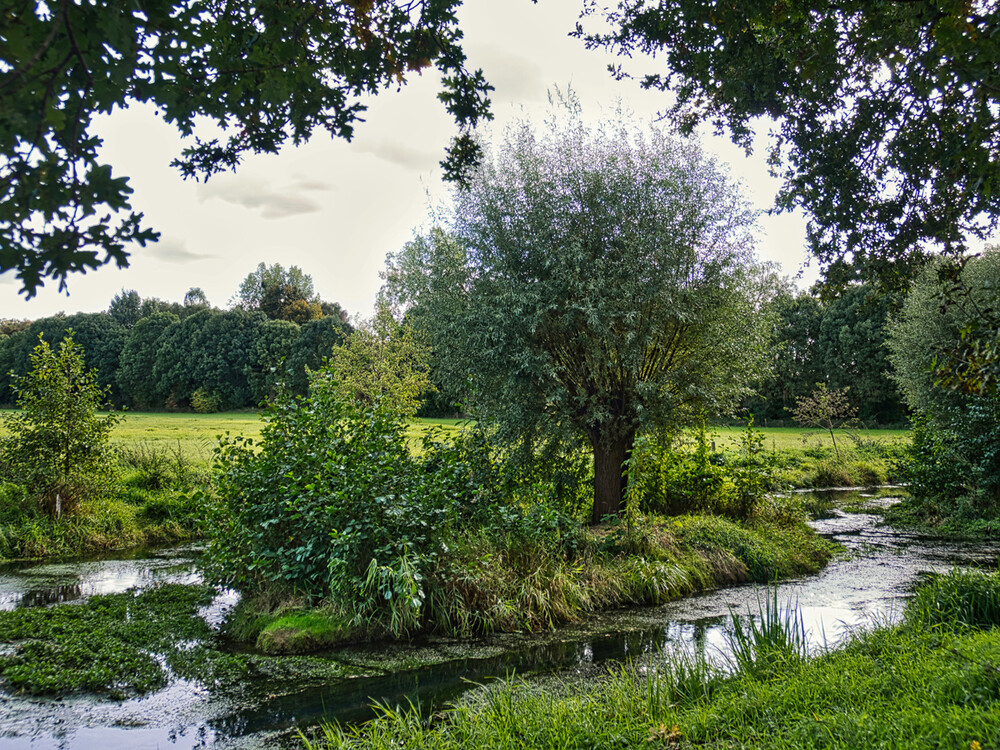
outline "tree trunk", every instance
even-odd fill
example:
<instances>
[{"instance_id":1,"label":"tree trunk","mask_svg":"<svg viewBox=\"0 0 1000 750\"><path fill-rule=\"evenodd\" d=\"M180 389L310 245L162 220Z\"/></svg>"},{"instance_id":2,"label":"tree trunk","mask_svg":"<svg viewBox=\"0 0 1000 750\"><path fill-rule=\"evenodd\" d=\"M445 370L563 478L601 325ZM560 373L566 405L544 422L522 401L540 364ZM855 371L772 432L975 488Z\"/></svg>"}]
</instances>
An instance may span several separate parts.
<instances>
[{"instance_id":1,"label":"tree trunk","mask_svg":"<svg viewBox=\"0 0 1000 750\"><path fill-rule=\"evenodd\" d=\"M590 524L599 524L607 515L618 515L624 507L624 499L627 486L627 462L630 457L635 437L634 432L611 440L593 440L594 460L594 503Z\"/></svg>"}]
</instances>

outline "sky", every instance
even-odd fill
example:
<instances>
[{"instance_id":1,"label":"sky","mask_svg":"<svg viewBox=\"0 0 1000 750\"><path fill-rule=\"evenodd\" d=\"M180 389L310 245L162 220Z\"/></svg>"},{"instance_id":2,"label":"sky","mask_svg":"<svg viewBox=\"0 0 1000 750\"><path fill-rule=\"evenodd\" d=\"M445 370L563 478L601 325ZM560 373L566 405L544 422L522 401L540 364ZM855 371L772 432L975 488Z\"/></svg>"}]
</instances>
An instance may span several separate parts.
<instances>
[{"instance_id":1,"label":"sky","mask_svg":"<svg viewBox=\"0 0 1000 750\"><path fill-rule=\"evenodd\" d=\"M236 173L216 175L206 183L183 179L169 163L185 147L181 137L150 108L134 107L103 118L96 129L105 142L102 155L118 175L129 175L134 209L145 214L146 224L162 233L159 243L133 248L128 269L117 269L113 264L68 278L68 296L50 282L32 300L24 300L13 274L0 274L0 318L34 319L58 313L103 311L119 291L133 289L142 296L180 302L189 288L201 287L212 305L226 307L243 279L261 263L295 265L310 275L321 299L338 302L354 316L370 317L387 253L395 252L428 224L429 209L448 200L451 188L442 183L438 164L456 127L435 97L441 86L435 70L413 76L399 92L391 89L370 100L369 108L351 143L316 132L309 144L273 155L247 157ZM511 119L544 117L549 90L572 88L579 96L587 116L595 118L621 101L640 119L651 119L669 103L664 93L642 91L636 81L615 81L606 69L609 62L621 62L602 51L587 51L581 41L568 37L576 22L581 0L466 0L460 14L469 68L481 68L494 87L492 130L498 134ZM805 216L795 213L761 217L758 257L777 264L804 289L819 276L815 264L805 268ZM770 208L780 183L769 176L762 148L749 158L724 137L702 136L703 145L721 159L753 205L762 211Z\"/></svg>"}]
</instances>

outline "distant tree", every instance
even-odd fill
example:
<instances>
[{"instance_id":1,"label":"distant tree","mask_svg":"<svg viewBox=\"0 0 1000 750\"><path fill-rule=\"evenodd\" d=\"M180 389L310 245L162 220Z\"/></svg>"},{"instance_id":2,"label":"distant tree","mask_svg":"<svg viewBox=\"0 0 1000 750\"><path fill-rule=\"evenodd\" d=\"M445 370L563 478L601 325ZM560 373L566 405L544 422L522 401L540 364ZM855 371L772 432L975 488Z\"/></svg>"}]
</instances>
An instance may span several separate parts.
<instances>
[{"instance_id":1,"label":"distant tree","mask_svg":"<svg viewBox=\"0 0 1000 750\"><path fill-rule=\"evenodd\" d=\"M209 302L205 293L200 287L191 287L186 293L184 297L183 304L187 307L210 307Z\"/></svg>"},{"instance_id":2,"label":"distant tree","mask_svg":"<svg viewBox=\"0 0 1000 750\"><path fill-rule=\"evenodd\" d=\"M841 457L836 443L834 430L852 422L856 416L857 409L851 405L847 396L848 388L838 389L827 389L826 383L817 383L811 394L799 398L793 411L794 420L805 426L817 427L828 431L838 459Z\"/></svg>"},{"instance_id":3,"label":"distant tree","mask_svg":"<svg viewBox=\"0 0 1000 750\"><path fill-rule=\"evenodd\" d=\"M457 388L468 388L474 416L492 423L511 442L582 439L593 449L595 481L592 521L622 510L628 458L638 432L679 424L699 410L723 411L743 397L765 369L769 324L761 310L764 293L761 270L752 257L753 212L721 171L695 143L676 140L656 128L644 129L623 118L597 127L587 126L573 101L539 131L527 123L517 123L471 177L469 189L457 194L451 231L464 255L462 280L436 304L434 292L419 301L436 320L432 343L438 356L449 339L456 355L448 371ZM432 277L426 289L445 288Z\"/></svg>"},{"instance_id":4,"label":"distant tree","mask_svg":"<svg viewBox=\"0 0 1000 750\"><path fill-rule=\"evenodd\" d=\"M120 325L127 329L132 328L143 315L143 302L139 294L134 290L124 290L116 294L109 305L108 312Z\"/></svg>"},{"instance_id":5,"label":"distant tree","mask_svg":"<svg viewBox=\"0 0 1000 750\"><path fill-rule=\"evenodd\" d=\"M6 434L0 437L0 451L8 465L13 480L27 488L37 496L44 510L55 517L72 510L87 495L89 479L107 465L108 438L119 418L112 413L100 418L96 412L106 403L107 391L97 384L95 371L86 369L82 347L73 340L73 332L69 331L55 350L41 336L30 357L31 365L26 375L18 377L14 385L19 411L8 415L4 420Z\"/></svg>"},{"instance_id":6,"label":"distant tree","mask_svg":"<svg viewBox=\"0 0 1000 750\"><path fill-rule=\"evenodd\" d=\"M253 338L253 350L252 359L249 364L248 383L252 405L260 405L273 401L280 387L287 387L289 378L287 361L293 350L301 334L300 326L290 321L265 319L259 322Z\"/></svg>"},{"instance_id":7,"label":"distant tree","mask_svg":"<svg viewBox=\"0 0 1000 750\"><path fill-rule=\"evenodd\" d=\"M301 324L322 317L323 313L319 299L315 293L312 278L296 266L292 266L286 271L279 263L269 267L261 262L257 269L245 278L232 301L232 306L248 311L261 311L271 319L288 320Z\"/></svg>"},{"instance_id":8,"label":"distant tree","mask_svg":"<svg viewBox=\"0 0 1000 750\"><path fill-rule=\"evenodd\" d=\"M160 389L158 380L153 376L163 333L174 324L179 324L180 319L172 313L158 312L142 318L128 333L120 356L119 367L116 377L122 397L126 403L138 409L162 409L168 394Z\"/></svg>"},{"instance_id":9,"label":"distant tree","mask_svg":"<svg viewBox=\"0 0 1000 750\"><path fill-rule=\"evenodd\" d=\"M293 394L304 395L308 392L309 379L308 372L317 370L328 360L334 349L343 343L353 328L338 316L328 316L320 319L309 321L300 327L298 336L285 360L286 385Z\"/></svg>"},{"instance_id":10,"label":"distant tree","mask_svg":"<svg viewBox=\"0 0 1000 750\"><path fill-rule=\"evenodd\" d=\"M6 356L6 360L16 376L22 377L28 373L35 346L40 336L54 345L65 338L70 330L74 331L74 340L83 348L87 369L97 369L98 383L109 392L112 399L117 400L119 396L116 377L121 349L124 345L127 330L107 312L95 313L79 313L72 315L58 315L35 320L24 330L9 340L10 349Z\"/></svg>"},{"instance_id":11,"label":"distant tree","mask_svg":"<svg viewBox=\"0 0 1000 750\"><path fill-rule=\"evenodd\" d=\"M897 389L890 377L889 351L886 345L888 317L899 308L899 295L882 292L872 285L854 285L847 288L835 299L825 304L816 345L817 362L830 389L849 389L848 398L862 420L886 424L901 421L903 417L903 406Z\"/></svg>"},{"instance_id":12,"label":"distant tree","mask_svg":"<svg viewBox=\"0 0 1000 750\"><path fill-rule=\"evenodd\" d=\"M335 317L344 323L348 323L350 317L347 311L343 309L339 303L322 301L320 303L320 308L323 316L330 317Z\"/></svg>"},{"instance_id":13,"label":"distant tree","mask_svg":"<svg viewBox=\"0 0 1000 750\"><path fill-rule=\"evenodd\" d=\"M750 398L747 405L756 415L769 419L789 419L796 400L810 392L816 383L826 378L817 348L824 311L823 302L807 292L794 293L786 288L771 303L775 324L775 332L772 353L775 368L769 378L758 386L759 393Z\"/></svg>"}]
</instances>

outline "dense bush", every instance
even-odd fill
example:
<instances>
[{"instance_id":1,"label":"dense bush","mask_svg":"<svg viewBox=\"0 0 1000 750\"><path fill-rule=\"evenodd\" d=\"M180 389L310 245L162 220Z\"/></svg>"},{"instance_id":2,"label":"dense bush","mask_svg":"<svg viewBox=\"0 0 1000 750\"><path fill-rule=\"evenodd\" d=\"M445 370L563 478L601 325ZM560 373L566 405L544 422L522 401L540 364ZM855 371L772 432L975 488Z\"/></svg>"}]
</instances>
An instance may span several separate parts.
<instances>
[{"instance_id":1,"label":"dense bush","mask_svg":"<svg viewBox=\"0 0 1000 750\"><path fill-rule=\"evenodd\" d=\"M778 487L773 455L763 450L763 434L753 429L752 419L742 436L739 448L732 457L713 451L704 423L695 430L692 439L686 441L678 435L659 436L649 435L637 441L630 463L630 489L642 511L670 515L689 512L713 512L745 519L751 515L758 501L768 492Z\"/></svg>"},{"instance_id":2,"label":"dense bush","mask_svg":"<svg viewBox=\"0 0 1000 750\"><path fill-rule=\"evenodd\" d=\"M346 399L337 388L330 370L316 372L307 397L281 396L270 411L258 445L248 438L223 438L216 456L218 507L208 559L217 581L255 592L273 588L311 600L332 599L358 619L387 613L401 632L416 627L423 600L423 580L441 565L457 514L457 499L472 491L454 471L454 458L432 450L418 459L408 449L403 423L395 412L376 403L364 406Z\"/></svg>"}]
</instances>

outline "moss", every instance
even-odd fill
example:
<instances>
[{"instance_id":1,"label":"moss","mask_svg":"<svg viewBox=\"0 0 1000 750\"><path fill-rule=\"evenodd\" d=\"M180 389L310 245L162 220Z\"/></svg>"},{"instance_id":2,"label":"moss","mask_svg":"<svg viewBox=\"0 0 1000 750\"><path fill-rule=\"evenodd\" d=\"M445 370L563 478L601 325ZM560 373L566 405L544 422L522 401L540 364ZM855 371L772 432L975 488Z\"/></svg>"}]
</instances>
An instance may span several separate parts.
<instances>
[{"instance_id":1,"label":"moss","mask_svg":"<svg viewBox=\"0 0 1000 750\"><path fill-rule=\"evenodd\" d=\"M357 639L358 633L341 617L331 612L323 610L287 612L268 623L261 631L256 640L256 647L265 654L303 654L336 647Z\"/></svg>"}]
</instances>

